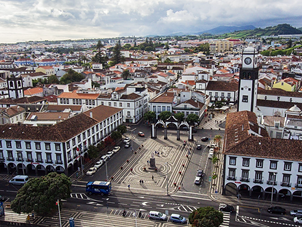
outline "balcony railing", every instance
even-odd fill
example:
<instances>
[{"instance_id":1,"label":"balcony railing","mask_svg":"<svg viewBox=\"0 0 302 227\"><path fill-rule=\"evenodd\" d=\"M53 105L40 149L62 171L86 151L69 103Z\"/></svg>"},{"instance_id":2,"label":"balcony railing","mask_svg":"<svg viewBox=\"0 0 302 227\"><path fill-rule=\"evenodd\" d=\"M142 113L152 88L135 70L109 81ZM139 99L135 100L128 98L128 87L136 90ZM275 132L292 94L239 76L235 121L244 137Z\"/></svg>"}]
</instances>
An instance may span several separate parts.
<instances>
[{"instance_id":1,"label":"balcony railing","mask_svg":"<svg viewBox=\"0 0 302 227\"><path fill-rule=\"evenodd\" d=\"M43 160L41 159L36 159L36 162L39 163L43 163Z\"/></svg>"},{"instance_id":2,"label":"balcony railing","mask_svg":"<svg viewBox=\"0 0 302 227\"><path fill-rule=\"evenodd\" d=\"M235 176L229 176L228 175L227 180L234 180L235 182L236 178Z\"/></svg>"},{"instance_id":3,"label":"balcony railing","mask_svg":"<svg viewBox=\"0 0 302 227\"><path fill-rule=\"evenodd\" d=\"M298 188L302 188L302 184L295 184L295 187Z\"/></svg>"},{"instance_id":4,"label":"balcony railing","mask_svg":"<svg viewBox=\"0 0 302 227\"><path fill-rule=\"evenodd\" d=\"M245 182L250 182L250 179L245 177L241 177L240 180L240 181Z\"/></svg>"},{"instance_id":5,"label":"balcony railing","mask_svg":"<svg viewBox=\"0 0 302 227\"><path fill-rule=\"evenodd\" d=\"M45 163L53 163L53 161L51 160L46 160Z\"/></svg>"},{"instance_id":6,"label":"balcony railing","mask_svg":"<svg viewBox=\"0 0 302 227\"><path fill-rule=\"evenodd\" d=\"M268 180L267 183L269 185L277 185L277 181Z\"/></svg>"},{"instance_id":7,"label":"balcony railing","mask_svg":"<svg viewBox=\"0 0 302 227\"><path fill-rule=\"evenodd\" d=\"M291 183L287 182L281 182L281 184L279 185L287 187L291 187Z\"/></svg>"},{"instance_id":8,"label":"balcony railing","mask_svg":"<svg viewBox=\"0 0 302 227\"><path fill-rule=\"evenodd\" d=\"M262 184L263 184L263 180L261 179L255 179L254 178L253 183Z\"/></svg>"}]
</instances>

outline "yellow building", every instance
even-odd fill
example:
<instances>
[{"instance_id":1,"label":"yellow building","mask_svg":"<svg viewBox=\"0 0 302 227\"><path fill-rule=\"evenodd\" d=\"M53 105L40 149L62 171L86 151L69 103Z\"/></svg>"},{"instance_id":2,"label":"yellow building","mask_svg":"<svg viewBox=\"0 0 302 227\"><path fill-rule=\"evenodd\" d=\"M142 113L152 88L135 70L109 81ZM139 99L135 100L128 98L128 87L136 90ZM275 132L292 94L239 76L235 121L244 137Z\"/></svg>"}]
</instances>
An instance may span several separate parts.
<instances>
[{"instance_id":1,"label":"yellow building","mask_svg":"<svg viewBox=\"0 0 302 227\"><path fill-rule=\"evenodd\" d=\"M37 68L36 71L37 72L41 72L47 75L48 76L54 75L55 73L55 71L52 66L41 66Z\"/></svg>"},{"instance_id":2,"label":"yellow building","mask_svg":"<svg viewBox=\"0 0 302 227\"><path fill-rule=\"evenodd\" d=\"M279 81L275 81L273 85L273 88L277 88L281 89L285 91L292 92L296 90L296 84L294 83L289 83L283 80Z\"/></svg>"},{"instance_id":3,"label":"yellow building","mask_svg":"<svg viewBox=\"0 0 302 227\"><path fill-rule=\"evenodd\" d=\"M226 40L214 40L214 41L210 43L210 53L223 53L227 51L232 51L233 49L234 43L230 41Z\"/></svg>"}]
</instances>

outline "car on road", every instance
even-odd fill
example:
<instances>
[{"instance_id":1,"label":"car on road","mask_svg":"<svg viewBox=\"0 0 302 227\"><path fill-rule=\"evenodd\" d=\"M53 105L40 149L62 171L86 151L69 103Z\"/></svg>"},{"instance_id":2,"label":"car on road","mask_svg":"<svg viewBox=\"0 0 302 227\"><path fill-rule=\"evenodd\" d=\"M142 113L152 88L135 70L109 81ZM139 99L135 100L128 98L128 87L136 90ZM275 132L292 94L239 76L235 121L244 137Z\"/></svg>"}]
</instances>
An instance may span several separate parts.
<instances>
[{"instance_id":1,"label":"car on road","mask_svg":"<svg viewBox=\"0 0 302 227\"><path fill-rule=\"evenodd\" d=\"M140 131L139 133L138 131L138 136L143 137L146 135L144 133Z\"/></svg>"},{"instance_id":2,"label":"car on road","mask_svg":"<svg viewBox=\"0 0 302 227\"><path fill-rule=\"evenodd\" d=\"M267 210L267 212L271 213L282 214L286 214L286 209L283 208L278 206L273 206L275 207L269 207Z\"/></svg>"},{"instance_id":3,"label":"car on road","mask_svg":"<svg viewBox=\"0 0 302 227\"><path fill-rule=\"evenodd\" d=\"M218 148L218 145L215 143L211 143L206 146L209 148Z\"/></svg>"},{"instance_id":4,"label":"car on road","mask_svg":"<svg viewBox=\"0 0 302 227\"><path fill-rule=\"evenodd\" d=\"M98 169L99 168L103 165L104 161L103 160L99 160L99 162L98 160L94 166L95 167Z\"/></svg>"},{"instance_id":5,"label":"car on road","mask_svg":"<svg viewBox=\"0 0 302 227\"><path fill-rule=\"evenodd\" d=\"M302 217L295 217L293 220L295 224L302 224Z\"/></svg>"},{"instance_id":6,"label":"car on road","mask_svg":"<svg viewBox=\"0 0 302 227\"><path fill-rule=\"evenodd\" d=\"M170 218L168 219L172 222L184 224L187 223L187 219L184 217L178 214L171 214Z\"/></svg>"},{"instance_id":7,"label":"car on road","mask_svg":"<svg viewBox=\"0 0 302 227\"><path fill-rule=\"evenodd\" d=\"M195 176L199 177L203 177L204 175L204 174L203 170L199 170L201 169L197 170L197 175Z\"/></svg>"},{"instance_id":8,"label":"car on road","mask_svg":"<svg viewBox=\"0 0 302 227\"><path fill-rule=\"evenodd\" d=\"M154 211L150 211L148 215L149 219L152 219L166 221L167 219L167 218L166 214L160 213L162 212Z\"/></svg>"},{"instance_id":9,"label":"car on road","mask_svg":"<svg viewBox=\"0 0 302 227\"><path fill-rule=\"evenodd\" d=\"M127 148L131 147L130 146L130 142L126 142L128 143L125 143L124 147Z\"/></svg>"},{"instance_id":10,"label":"car on road","mask_svg":"<svg viewBox=\"0 0 302 227\"><path fill-rule=\"evenodd\" d=\"M125 143L126 143L130 142L130 138L126 137L123 141Z\"/></svg>"},{"instance_id":11,"label":"car on road","mask_svg":"<svg viewBox=\"0 0 302 227\"><path fill-rule=\"evenodd\" d=\"M108 151L106 155L110 158L111 158L111 156L115 153L112 151Z\"/></svg>"},{"instance_id":12,"label":"car on road","mask_svg":"<svg viewBox=\"0 0 302 227\"><path fill-rule=\"evenodd\" d=\"M208 137L203 137L202 136L201 141L205 142L208 141Z\"/></svg>"},{"instance_id":13,"label":"car on road","mask_svg":"<svg viewBox=\"0 0 302 227\"><path fill-rule=\"evenodd\" d=\"M302 217L302 210L300 209L296 210L291 210L290 213L291 216L300 217Z\"/></svg>"},{"instance_id":14,"label":"car on road","mask_svg":"<svg viewBox=\"0 0 302 227\"><path fill-rule=\"evenodd\" d=\"M194 184L199 185L201 184L201 177L195 177Z\"/></svg>"},{"instance_id":15,"label":"car on road","mask_svg":"<svg viewBox=\"0 0 302 227\"><path fill-rule=\"evenodd\" d=\"M89 168L89 169L86 173L86 175L90 176L94 174L95 172L96 174L97 168L96 167L93 167Z\"/></svg>"},{"instance_id":16,"label":"car on road","mask_svg":"<svg viewBox=\"0 0 302 227\"><path fill-rule=\"evenodd\" d=\"M115 146L113 149L113 150L115 153L119 151L120 150L120 146Z\"/></svg>"},{"instance_id":17,"label":"car on road","mask_svg":"<svg viewBox=\"0 0 302 227\"><path fill-rule=\"evenodd\" d=\"M198 144L196 147L197 150L201 150L202 149L202 145Z\"/></svg>"},{"instance_id":18,"label":"car on road","mask_svg":"<svg viewBox=\"0 0 302 227\"><path fill-rule=\"evenodd\" d=\"M219 207L219 210L222 211L228 212L232 213L236 211L235 210L233 206L225 204L221 204Z\"/></svg>"},{"instance_id":19,"label":"car on road","mask_svg":"<svg viewBox=\"0 0 302 227\"><path fill-rule=\"evenodd\" d=\"M208 158L211 159L213 158L214 154L214 150L212 147L209 151Z\"/></svg>"},{"instance_id":20,"label":"car on road","mask_svg":"<svg viewBox=\"0 0 302 227\"><path fill-rule=\"evenodd\" d=\"M108 156L106 155L104 155L100 158L104 161L102 162L106 162L108 160Z\"/></svg>"}]
</instances>

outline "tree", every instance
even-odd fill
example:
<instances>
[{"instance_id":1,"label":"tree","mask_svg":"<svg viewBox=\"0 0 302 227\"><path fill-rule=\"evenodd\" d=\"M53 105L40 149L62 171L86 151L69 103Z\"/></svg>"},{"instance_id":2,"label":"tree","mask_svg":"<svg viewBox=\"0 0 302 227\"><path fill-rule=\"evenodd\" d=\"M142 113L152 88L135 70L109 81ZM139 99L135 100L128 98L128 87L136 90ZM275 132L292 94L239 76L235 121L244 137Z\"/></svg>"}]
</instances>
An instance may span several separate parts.
<instances>
[{"instance_id":1,"label":"tree","mask_svg":"<svg viewBox=\"0 0 302 227\"><path fill-rule=\"evenodd\" d=\"M165 49L168 50L169 50L169 45L168 40L165 44Z\"/></svg>"},{"instance_id":2,"label":"tree","mask_svg":"<svg viewBox=\"0 0 302 227\"><path fill-rule=\"evenodd\" d=\"M172 63L172 61L168 58L166 58L164 62L165 63Z\"/></svg>"},{"instance_id":3,"label":"tree","mask_svg":"<svg viewBox=\"0 0 302 227\"><path fill-rule=\"evenodd\" d=\"M218 135L215 135L214 140L216 142L218 142L218 146L220 147L220 143L221 143L222 136Z\"/></svg>"},{"instance_id":4,"label":"tree","mask_svg":"<svg viewBox=\"0 0 302 227\"><path fill-rule=\"evenodd\" d=\"M186 120L188 123L193 125L195 123L199 122L199 118L198 115L194 114L189 114L186 119Z\"/></svg>"},{"instance_id":5,"label":"tree","mask_svg":"<svg viewBox=\"0 0 302 227\"><path fill-rule=\"evenodd\" d=\"M53 213L53 211L58 209L56 205L56 200L66 199L70 197L71 189L70 190L71 184L70 178L64 174L60 174L53 172L39 178L33 178L28 181L22 188L18 190L16 198L11 202L11 207L14 212L19 213L30 213L33 211L40 215L44 216Z\"/></svg>"},{"instance_id":6,"label":"tree","mask_svg":"<svg viewBox=\"0 0 302 227\"><path fill-rule=\"evenodd\" d=\"M48 79L48 83L51 84L58 84L59 82L59 80L56 75L51 75Z\"/></svg>"},{"instance_id":7,"label":"tree","mask_svg":"<svg viewBox=\"0 0 302 227\"><path fill-rule=\"evenodd\" d=\"M124 125L120 125L117 127L117 131L118 131L122 134L123 134L127 132L127 127Z\"/></svg>"},{"instance_id":8,"label":"tree","mask_svg":"<svg viewBox=\"0 0 302 227\"><path fill-rule=\"evenodd\" d=\"M202 207L192 212L189 216L189 219L190 225L191 223L193 227L205 227L203 226L210 227L219 227L220 223L221 225L223 221L223 216L222 212L216 210L212 207Z\"/></svg>"},{"instance_id":9,"label":"tree","mask_svg":"<svg viewBox=\"0 0 302 227\"><path fill-rule=\"evenodd\" d=\"M93 159L94 158L98 157L99 151L100 150L96 147L92 145L91 144L88 148L88 154L89 158Z\"/></svg>"},{"instance_id":10,"label":"tree","mask_svg":"<svg viewBox=\"0 0 302 227\"><path fill-rule=\"evenodd\" d=\"M69 69L68 72L61 77L60 82L62 84L67 84L73 82L79 82L85 78L86 77L79 73L78 73L75 71L71 69Z\"/></svg>"},{"instance_id":11,"label":"tree","mask_svg":"<svg viewBox=\"0 0 302 227\"><path fill-rule=\"evenodd\" d=\"M156 117L156 116L155 112L151 111L149 111L144 114L144 119L149 122L153 122Z\"/></svg>"},{"instance_id":12,"label":"tree","mask_svg":"<svg viewBox=\"0 0 302 227\"><path fill-rule=\"evenodd\" d=\"M121 47L120 40L115 46L113 49L113 55L112 59L113 65L117 65L116 64L124 62L124 58L121 53Z\"/></svg>"},{"instance_id":13,"label":"tree","mask_svg":"<svg viewBox=\"0 0 302 227\"><path fill-rule=\"evenodd\" d=\"M184 113L180 112L179 112L175 114L174 113L174 117L180 122L182 122L184 119Z\"/></svg>"},{"instance_id":14,"label":"tree","mask_svg":"<svg viewBox=\"0 0 302 227\"><path fill-rule=\"evenodd\" d=\"M128 69L124 70L122 74L122 78L125 80L127 80L127 79L130 75L130 73Z\"/></svg>"},{"instance_id":15,"label":"tree","mask_svg":"<svg viewBox=\"0 0 302 227\"><path fill-rule=\"evenodd\" d=\"M113 131L111 134L111 138L114 140L120 139L122 136L122 134L118 131Z\"/></svg>"},{"instance_id":16,"label":"tree","mask_svg":"<svg viewBox=\"0 0 302 227\"><path fill-rule=\"evenodd\" d=\"M160 113L158 117L162 120L164 121L168 119L172 114L172 113L168 111L164 111Z\"/></svg>"}]
</instances>

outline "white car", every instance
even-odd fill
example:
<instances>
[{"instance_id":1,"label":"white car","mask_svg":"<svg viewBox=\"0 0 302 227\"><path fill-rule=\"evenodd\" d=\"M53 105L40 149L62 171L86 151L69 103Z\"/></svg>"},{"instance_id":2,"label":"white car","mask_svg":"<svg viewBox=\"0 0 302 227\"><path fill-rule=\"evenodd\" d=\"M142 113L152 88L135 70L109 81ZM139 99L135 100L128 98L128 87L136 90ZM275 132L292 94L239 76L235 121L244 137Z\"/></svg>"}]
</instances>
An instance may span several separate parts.
<instances>
[{"instance_id":1,"label":"white car","mask_svg":"<svg viewBox=\"0 0 302 227\"><path fill-rule=\"evenodd\" d=\"M97 168L96 167L93 167L89 168L89 169L86 173L86 175L90 176L94 174L97 170Z\"/></svg>"},{"instance_id":2,"label":"white car","mask_svg":"<svg viewBox=\"0 0 302 227\"><path fill-rule=\"evenodd\" d=\"M113 148L113 152L115 152L115 153L119 151L120 150L120 146L116 146Z\"/></svg>"},{"instance_id":3,"label":"white car","mask_svg":"<svg viewBox=\"0 0 302 227\"><path fill-rule=\"evenodd\" d=\"M218 145L214 143L211 143L206 146L209 148L218 148Z\"/></svg>"},{"instance_id":4,"label":"white car","mask_svg":"<svg viewBox=\"0 0 302 227\"><path fill-rule=\"evenodd\" d=\"M295 224L302 224L302 217L297 218L299 217L295 217L294 220Z\"/></svg>"},{"instance_id":5,"label":"white car","mask_svg":"<svg viewBox=\"0 0 302 227\"><path fill-rule=\"evenodd\" d=\"M109 157L107 155L104 155L100 158L104 161L102 162L106 162Z\"/></svg>"},{"instance_id":6,"label":"white car","mask_svg":"<svg viewBox=\"0 0 302 227\"><path fill-rule=\"evenodd\" d=\"M104 161L102 160L97 161L99 162L95 162L97 163L93 166L96 167L98 169L99 168L103 165Z\"/></svg>"},{"instance_id":7,"label":"white car","mask_svg":"<svg viewBox=\"0 0 302 227\"><path fill-rule=\"evenodd\" d=\"M126 137L123 142L126 143L130 142L130 138Z\"/></svg>"},{"instance_id":8,"label":"white car","mask_svg":"<svg viewBox=\"0 0 302 227\"><path fill-rule=\"evenodd\" d=\"M113 151L112 151L108 151L106 155L108 156L109 159L114 153Z\"/></svg>"}]
</instances>

